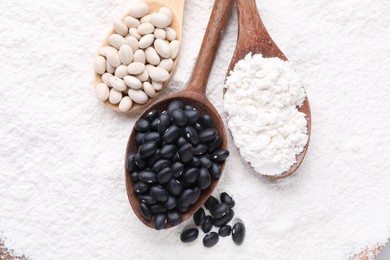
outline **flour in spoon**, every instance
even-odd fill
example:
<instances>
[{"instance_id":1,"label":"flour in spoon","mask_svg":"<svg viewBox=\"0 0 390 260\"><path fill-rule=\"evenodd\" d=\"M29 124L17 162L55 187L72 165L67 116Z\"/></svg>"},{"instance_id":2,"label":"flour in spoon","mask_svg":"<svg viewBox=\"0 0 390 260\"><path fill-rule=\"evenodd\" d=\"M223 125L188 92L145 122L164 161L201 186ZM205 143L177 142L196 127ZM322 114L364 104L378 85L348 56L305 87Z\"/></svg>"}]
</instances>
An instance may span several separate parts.
<instances>
[{"instance_id":1,"label":"flour in spoon","mask_svg":"<svg viewBox=\"0 0 390 260\"><path fill-rule=\"evenodd\" d=\"M253 55L249 54L237 63L227 79L226 84L227 89L224 102L225 109L228 114L228 126L232 134L234 142L239 149L242 156L258 173L269 175L279 175L288 170L296 161L296 156L302 152L308 140L307 129L307 121L304 113L299 112L297 108L302 106L306 96L305 91L299 78L289 62L276 58L263 58L261 54Z\"/></svg>"}]
</instances>

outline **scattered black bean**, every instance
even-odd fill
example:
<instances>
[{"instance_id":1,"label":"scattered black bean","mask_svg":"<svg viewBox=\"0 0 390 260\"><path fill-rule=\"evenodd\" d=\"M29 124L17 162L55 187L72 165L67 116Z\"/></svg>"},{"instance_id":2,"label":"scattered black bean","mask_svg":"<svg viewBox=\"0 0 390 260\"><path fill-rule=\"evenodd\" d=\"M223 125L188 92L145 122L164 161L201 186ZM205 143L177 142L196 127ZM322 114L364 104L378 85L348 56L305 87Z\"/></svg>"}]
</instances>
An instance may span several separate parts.
<instances>
[{"instance_id":1,"label":"scattered black bean","mask_svg":"<svg viewBox=\"0 0 390 260\"><path fill-rule=\"evenodd\" d=\"M205 221L206 217L205 212L203 208L199 208L196 212L193 217L194 221L194 222L197 226L201 226Z\"/></svg>"},{"instance_id":2,"label":"scattered black bean","mask_svg":"<svg viewBox=\"0 0 390 260\"><path fill-rule=\"evenodd\" d=\"M225 203L230 207L228 208L233 208L235 205L235 203L231 196L229 196L226 192L222 192L224 193L221 193L220 198L221 202Z\"/></svg>"},{"instance_id":3,"label":"scattered black bean","mask_svg":"<svg viewBox=\"0 0 390 260\"><path fill-rule=\"evenodd\" d=\"M213 224L214 226L219 227L220 227L227 224L228 223L232 220L234 216L234 212L233 210L229 210L229 212L222 217L217 219L214 219Z\"/></svg>"},{"instance_id":4,"label":"scattered black bean","mask_svg":"<svg viewBox=\"0 0 390 260\"><path fill-rule=\"evenodd\" d=\"M140 211L142 215L145 219L150 220L152 217L152 213L150 209L146 204L142 203L140 203L139 208L140 206Z\"/></svg>"},{"instance_id":5,"label":"scattered black bean","mask_svg":"<svg viewBox=\"0 0 390 260\"><path fill-rule=\"evenodd\" d=\"M218 203L216 206L215 205L211 211L212 216L216 219L220 218L227 214L229 211L229 206L227 204L223 203Z\"/></svg>"},{"instance_id":6,"label":"scattered black bean","mask_svg":"<svg viewBox=\"0 0 390 260\"><path fill-rule=\"evenodd\" d=\"M149 130L150 126L150 122L148 120L142 119L138 119L140 120L137 120L134 127L136 131L141 132L147 132Z\"/></svg>"},{"instance_id":7,"label":"scattered black bean","mask_svg":"<svg viewBox=\"0 0 390 260\"><path fill-rule=\"evenodd\" d=\"M150 188L150 194L152 197L154 199L161 202L164 202L168 200L168 195L169 195L167 190L159 186L154 186Z\"/></svg>"},{"instance_id":8,"label":"scattered black bean","mask_svg":"<svg viewBox=\"0 0 390 260\"><path fill-rule=\"evenodd\" d=\"M169 223L174 226L180 224L181 220L182 222L182 217L181 213L177 212L179 211L174 210L170 210L169 212L168 210L167 218Z\"/></svg>"},{"instance_id":9,"label":"scattered black bean","mask_svg":"<svg viewBox=\"0 0 390 260\"><path fill-rule=\"evenodd\" d=\"M213 225L213 218L210 216L206 216L204 223L201 226L201 228L204 233L208 233L212 229Z\"/></svg>"},{"instance_id":10,"label":"scattered black bean","mask_svg":"<svg viewBox=\"0 0 390 260\"><path fill-rule=\"evenodd\" d=\"M199 188L203 190L206 189L210 186L211 182L211 177L208 170L205 168L201 168L199 172L199 175L197 180L197 184Z\"/></svg>"},{"instance_id":11,"label":"scattered black bean","mask_svg":"<svg viewBox=\"0 0 390 260\"><path fill-rule=\"evenodd\" d=\"M208 209L210 211L219 203L217 199L215 197L211 196L206 200L205 205L206 209Z\"/></svg>"},{"instance_id":12,"label":"scattered black bean","mask_svg":"<svg viewBox=\"0 0 390 260\"><path fill-rule=\"evenodd\" d=\"M243 223L242 222L239 222L235 223L232 229L232 238L234 242L236 245L240 245L243 243L245 236L245 227Z\"/></svg>"},{"instance_id":13,"label":"scattered black bean","mask_svg":"<svg viewBox=\"0 0 390 260\"><path fill-rule=\"evenodd\" d=\"M219 236L224 237L226 237L230 235L232 230L231 226L229 225L225 225L221 227L220 228L218 232Z\"/></svg>"},{"instance_id":14,"label":"scattered black bean","mask_svg":"<svg viewBox=\"0 0 390 260\"><path fill-rule=\"evenodd\" d=\"M216 232L212 232L208 234L203 238L203 245L208 248L212 247L218 243L219 239L219 237L217 233Z\"/></svg>"},{"instance_id":15,"label":"scattered black bean","mask_svg":"<svg viewBox=\"0 0 390 260\"><path fill-rule=\"evenodd\" d=\"M164 228L166 221L167 223L167 218L166 214L162 213L159 213L155 215L155 228L156 230L160 230Z\"/></svg>"},{"instance_id":16,"label":"scattered black bean","mask_svg":"<svg viewBox=\"0 0 390 260\"><path fill-rule=\"evenodd\" d=\"M198 236L199 232L197 228L190 228L183 231L180 236L181 241L185 243L191 242L195 240Z\"/></svg>"}]
</instances>

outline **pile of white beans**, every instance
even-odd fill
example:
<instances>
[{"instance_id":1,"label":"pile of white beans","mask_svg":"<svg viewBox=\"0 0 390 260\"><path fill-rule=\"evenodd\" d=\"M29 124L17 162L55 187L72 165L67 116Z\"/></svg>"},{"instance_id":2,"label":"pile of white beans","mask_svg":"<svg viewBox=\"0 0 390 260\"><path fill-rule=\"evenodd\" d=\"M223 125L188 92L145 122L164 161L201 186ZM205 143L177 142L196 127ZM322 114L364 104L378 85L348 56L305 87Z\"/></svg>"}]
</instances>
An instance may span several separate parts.
<instances>
[{"instance_id":1,"label":"pile of white beans","mask_svg":"<svg viewBox=\"0 0 390 260\"><path fill-rule=\"evenodd\" d=\"M96 85L96 94L98 99L102 101L108 100L111 104L117 105L121 111L126 112L130 110L134 103L145 104L151 98L155 97L157 92L161 90L164 82L168 81L174 65L174 60L178 55L180 48L180 43L177 39L176 31L170 27L173 15L170 9L166 7L161 7L158 13L149 14L150 8L145 2L139 2L130 8L128 15L122 20L116 20L113 22L115 33L110 35L108 39L109 45L105 46L100 49L100 54L95 60L94 65L94 69L97 74L101 75L102 82Z\"/></svg>"}]
</instances>

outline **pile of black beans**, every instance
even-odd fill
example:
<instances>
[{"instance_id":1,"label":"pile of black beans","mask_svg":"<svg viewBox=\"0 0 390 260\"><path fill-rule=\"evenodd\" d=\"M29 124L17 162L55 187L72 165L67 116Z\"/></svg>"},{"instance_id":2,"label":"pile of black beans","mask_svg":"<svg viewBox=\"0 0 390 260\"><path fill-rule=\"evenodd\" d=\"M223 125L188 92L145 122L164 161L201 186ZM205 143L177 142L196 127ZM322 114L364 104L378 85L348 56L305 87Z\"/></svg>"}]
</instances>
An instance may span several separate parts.
<instances>
[{"instance_id":1,"label":"pile of black beans","mask_svg":"<svg viewBox=\"0 0 390 260\"><path fill-rule=\"evenodd\" d=\"M210 186L212 178L217 179L221 177L221 164L230 155L227 150L220 149L222 140L215 128L212 118L207 114L202 114L195 107L185 105L182 101L176 100L170 103L165 111L160 113L156 110L151 111L144 117L135 122L137 153L129 155L127 163L134 189L140 201L140 212L145 219L154 221L156 230L163 229L167 221L172 225L180 224L183 215L191 206L197 202L202 192Z\"/></svg>"},{"instance_id":2,"label":"pile of black beans","mask_svg":"<svg viewBox=\"0 0 390 260\"><path fill-rule=\"evenodd\" d=\"M212 247L217 244L219 240L219 236L226 237L232 234L232 239L236 245L240 245L243 243L245 236L245 225L240 221L236 222L232 228L228 223L234 218L234 212L232 209L235 204L234 200L227 193L223 192L220 196L221 203L217 198L210 196L205 203L205 208L212 214L206 216L205 210L201 208L195 213L193 217L195 225L200 226L202 230L206 234L203 239L203 245L206 247ZM182 232L180 237L181 241L186 243L196 240L199 234L198 228L188 228ZM218 232L210 232L213 227L219 228Z\"/></svg>"}]
</instances>

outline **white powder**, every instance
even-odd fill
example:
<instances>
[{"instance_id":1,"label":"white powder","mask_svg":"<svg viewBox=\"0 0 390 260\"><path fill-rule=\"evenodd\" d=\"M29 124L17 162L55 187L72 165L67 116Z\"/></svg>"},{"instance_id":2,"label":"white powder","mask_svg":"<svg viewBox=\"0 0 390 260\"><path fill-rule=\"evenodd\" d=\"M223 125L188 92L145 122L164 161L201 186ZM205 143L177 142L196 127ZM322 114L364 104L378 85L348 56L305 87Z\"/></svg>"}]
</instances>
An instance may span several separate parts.
<instances>
[{"instance_id":1,"label":"white powder","mask_svg":"<svg viewBox=\"0 0 390 260\"><path fill-rule=\"evenodd\" d=\"M236 202L235 212L246 224L246 238L242 247L235 246L230 238L222 238L213 249L203 248L202 235L192 243L183 245L178 237L185 226L192 225L192 220L172 229L158 232L143 225L133 213L126 194L123 164L127 139L138 115L123 115L112 111L94 97L92 64L101 42L111 30L112 18L120 18L131 1L107 0L39 0L17 0L0 2L0 72L0 238L6 246L35 260L104 259L116 260L131 259L191 259L343 260L367 247L385 243L390 236L390 134L390 73L390 34L390 1L362 0L355 1L263 0L257 2L265 24L274 40L293 63L302 80L311 102L313 119L312 140L304 162L298 173L284 180L271 182L257 175L242 159L230 138L230 155L215 194L225 191L233 195ZM194 64L214 1L186 0L181 56L169 92L184 89ZM236 44L237 17L234 11L223 37L208 85L207 94L219 111L223 112L222 90L226 72Z\"/></svg>"},{"instance_id":2,"label":"white powder","mask_svg":"<svg viewBox=\"0 0 390 260\"><path fill-rule=\"evenodd\" d=\"M290 169L296 161L296 155L301 153L308 140L307 131L307 122L304 114L298 111L297 107L301 107L305 99L306 94L297 74L291 66L290 62L275 58L264 58L259 54L253 55L249 54L237 63L226 82L227 91L225 95L224 106L228 114L228 125L235 143L240 150L240 154L258 173L268 175L279 175Z\"/></svg>"}]
</instances>

